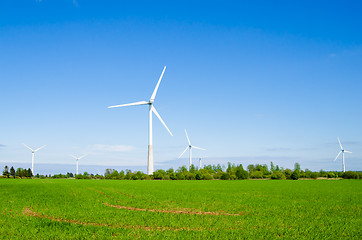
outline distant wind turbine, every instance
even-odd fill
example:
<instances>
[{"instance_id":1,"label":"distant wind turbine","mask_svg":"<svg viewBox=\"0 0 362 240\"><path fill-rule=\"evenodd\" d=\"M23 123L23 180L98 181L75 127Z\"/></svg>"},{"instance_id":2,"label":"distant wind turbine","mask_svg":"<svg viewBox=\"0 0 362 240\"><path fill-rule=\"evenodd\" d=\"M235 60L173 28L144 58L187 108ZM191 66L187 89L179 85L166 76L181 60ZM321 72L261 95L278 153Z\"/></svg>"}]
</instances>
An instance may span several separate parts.
<instances>
[{"instance_id":1,"label":"distant wind turbine","mask_svg":"<svg viewBox=\"0 0 362 240\"><path fill-rule=\"evenodd\" d=\"M171 136L173 136L171 132L166 125L159 114L158 113L153 105L159 85L161 81L166 68L166 66L165 66L160 77L151 97L149 101L143 101L126 104L111 106L107 107L110 108L123 107L127 106L144 105L149 105L149 137L148 142L149 140L148 147L148 162L147 171L148 175L152 174L154 170L153 165L153 157L152 128L152 112L155 114L164 126Z\"/></svg>"},{"instance_id":2,"label":"distant wind turbine","mask_svg":"<svg viewBox=\"0 0 362 240\"><path fill-rule=\"evenodd\" d=\"M191 143L188 136L186 129L185 128L185 132L187 139L189 145L188 145L178 158L182 158L181 157L187 150L188 148L189 150L189 170L192 164L192 148L198 149L201 150L207 150L205 149L191 145Z\"/></svg>"},{"instance_id":3,"label":"distant wind turbine","mask_svg":"<svg viewBox=\"0 0 362 240\"><path fill-rule=\"evenodd\" d=\"M341 150L338 154L337 156L334 160L335 162L341 153L342 153L342 158L343 168L343 172L345 172L345 159L344 155L345 151L347 153L352 153L352 152L344 150L344 149L341 143L339 137L338 139L340 146Z\"/></svg>"},{"instance_id":4,"label":"distant wind turbine","mask_svg":"<svg viewBox=\"0 0 362 240\"><path fill-rule=\"evenodd\" d=\"M24 146L31 150L32 154L32 173L34 176L34 158L35 152L36 152L45 147L46 145L43 146L34 150L25 144L23 143Z\"/></svg>"},{"instance_id":5,"label":"distant wind turbine","mask_svg":"<svg viewBox=\"0 0 362 240\"><path fill-rule=\"evenodd\" d=\"M200 157L199 160L199 167L201 170L202 166L202 159L206 157Z\"/></svg>"},{"instance_id":6,"label":"distant wind turbine","mask_svg":"<svg viewBox=\"0 0 362 240\"><path fill-rule=\"evenodd\" d=\"M78 161L84 157L88 155L86 153L85 155L78 157L71 155L69 156L73 157L76 161L76 175L78 175Z\"/></svg>"}]
</instances>

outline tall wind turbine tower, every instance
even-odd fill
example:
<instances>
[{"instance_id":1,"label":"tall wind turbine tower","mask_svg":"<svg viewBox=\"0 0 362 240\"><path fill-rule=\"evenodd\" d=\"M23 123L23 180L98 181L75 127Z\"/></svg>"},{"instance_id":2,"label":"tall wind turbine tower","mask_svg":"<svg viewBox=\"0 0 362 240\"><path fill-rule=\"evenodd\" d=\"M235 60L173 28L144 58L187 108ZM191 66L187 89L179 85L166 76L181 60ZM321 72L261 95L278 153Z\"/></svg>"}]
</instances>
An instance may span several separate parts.
<instances>
[{"instance_id":1,"label":"tall wind turbine tower","mask_svg":"<svg viewBox=\"0 0 362 240\"><path fill-rule=\"evenodd\" d=\"M341 153L342 153L342 160L343 168L343 172L345 172L345 159L344 155L345 151L347 153L352 153L352 152L344 150L344 149L341 143L339 137L338 139L340 146L341 149L337 156L334 160L335 162Z\"/></svg>"},{"instance_id":2,"label":"tall wind turbine tower","mask_svg":"<svg viewBox=\"0 0 362 240\"><path fill-rule=\"evenodd\" d=\"M78 157L71 155L69 156L73 157L76 161L76 175L78 175L78 161L84 157L88 155L87 154L80 157Z\"/></svg>"},{"instance_id":3,"label":"tall wind turbine tower","mask_svg":"<svg viewBox=\"0 0 362 240\"><path fill-rule=\"evenodd\" d=\"M29 149L30 151L31 149L32 155L32 173L34 176L34 158L35 152L36 152L45 147L46 145L43 146L39 148L34 150L25 144L23 142L23 145Z\"/></svg>"},{"instance_id":4,"label":"tall wind turbine tower","mask_svg":"<svg viewBox=\"0 0 362 240\"><path fill-rule=\"evenodd\" d=\"M189 150L189 170L192 164L192 148L193 148L201 150L207 150L205 149L191 145L191 143L188 136L186 129L185 128L185 132L187 139L189 145L188 145L178 158L182 158L181 157L187 150L188 148ZM201 163L201 157L200 159L200 165Z\"/></svg>"},{"instance_id":5,"label":"tall wind turbine tower","mask_svg":"<svg viewBox=\"0 0 362 240\"><path fill-rule=\"evenodd\" d=\"M149 124L148 153L148 162L147 173L148 175L152 174L154 170L153 165L153 144L152 139L153 141L152 132L152 112L155 114L164 126L171 136L173 136L172 134L156 110L154 106L153 106L157 91L165 71L166 67L167 66L165 66L159 79L151 97L149 101L143 101L125 104L120 105L110 106L107 108L112 108L129 106L142 105L149 105Z\"/></svg>"}]
</instances>

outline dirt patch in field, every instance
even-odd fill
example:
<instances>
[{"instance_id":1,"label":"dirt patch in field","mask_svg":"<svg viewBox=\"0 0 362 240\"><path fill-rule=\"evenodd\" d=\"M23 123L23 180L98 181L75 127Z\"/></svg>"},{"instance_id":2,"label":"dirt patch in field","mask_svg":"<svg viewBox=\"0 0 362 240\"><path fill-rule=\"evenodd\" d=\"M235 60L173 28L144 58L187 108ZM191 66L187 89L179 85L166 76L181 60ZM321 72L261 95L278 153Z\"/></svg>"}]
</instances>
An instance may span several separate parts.
<instances>
[{"instance_id":1,"label":"dirt patch in field","mask_svg":"<svg viewBox=\"0 0 362 240\"><path fill-rule=\"evenodd\" d=\"M113 205L106 203L104 203L104 205L115 208L122 209L130 210L135 211L142 211L157 212L168 213L179 214L198 215L218 215L235 216L239 216L243 214L234 214L222 212L209 212L197 211L188 209L180 210L174 210L146 209L132 207L124 206Z\"/></svg>"},{"instance_id":2,"label":"dirt patch in field","mask_svg":"<svg viewBox=\"0 0 362 240\"><path fill-rule=\"evenodd\" d=\"M28 216L39 218L48 219L59 222L62 222L75 224L87 226L112 227L110 228L122 228L139 230L140 229L149 231L153 230L164 231L179 231L183 230L192 231L199 231L202 229L194 229L185 227L185 228L160 227L154 227L135 225L114 225L101 223L83 222L75 220L64 219L62 218L58 218L37 213L31 208L33 207L27 207L23 209L23 215Z\"/></svg>"}]
</instances>

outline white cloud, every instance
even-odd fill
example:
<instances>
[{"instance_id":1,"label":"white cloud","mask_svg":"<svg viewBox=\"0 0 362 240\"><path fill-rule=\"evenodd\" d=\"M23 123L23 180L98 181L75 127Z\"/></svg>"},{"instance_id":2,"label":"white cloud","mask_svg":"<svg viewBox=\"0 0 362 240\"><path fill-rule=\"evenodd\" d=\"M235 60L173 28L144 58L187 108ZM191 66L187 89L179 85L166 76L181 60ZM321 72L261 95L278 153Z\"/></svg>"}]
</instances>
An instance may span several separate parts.
<instances>
[{"instance_id":1,"label":"white cloud","mask_svg":"<svg viewBox=\"0 0 362 240\"><path fill-rule=\"evenodd\" d=\"M107 152L126 152L131 151L135 148L133 146L121 145L112 145L98 144L94 144L92 147L93 150Z\"/></svg>"}]
</instances>

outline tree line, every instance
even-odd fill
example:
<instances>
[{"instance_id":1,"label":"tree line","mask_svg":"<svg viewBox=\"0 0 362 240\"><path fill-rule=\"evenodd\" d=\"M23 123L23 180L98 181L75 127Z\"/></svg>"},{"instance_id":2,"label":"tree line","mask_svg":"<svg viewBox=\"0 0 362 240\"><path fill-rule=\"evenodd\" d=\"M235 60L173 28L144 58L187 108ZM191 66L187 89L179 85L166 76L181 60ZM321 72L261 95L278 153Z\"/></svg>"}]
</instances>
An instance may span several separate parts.
<instances>
[{"instance_id":1,"label":"tree line","mask_svg":"<svg viewBox=\"0 0 362 240\"><path fill-rule=\"evenodd\" d=\"M12 166L9 171L8 165L4 167L3 176L6 178L10 178L10 177L14 178L17 177L24 178L22 177L28 178L33 177L33 176L32 172L30 168L27 169L19 168L15 171L14 167Z\"/></svg>"},{"instance_id":2,"label":"tree line","mask_svg":"<svg viewBox=\"0 0 362 240\"><path fill-rule=\"evenodd\" d=\"M198 168L192 164L189 170L184 165L175 170L171 168L167 170L159 169L152 174L148 175L140 171L123 170L119 171L112 169L106 169L105 174L103 175L85 173L76 175L72 173L51 175L35 175L34 178L64 178L87 179L101 179L124 180L232 180L255 179L261 179L284 180L288 179L293 180L297 180L301 178L307 179L328 178L362 179L362 173L360 172L346 171L348 172L328 171L321 170L318 172L312 171L308 169L302 170L299 163L295 163L294 169L284 168L274 165L272 161L269 168L266 164L249 164L245 170L242 164L237 165L228 162L227 167L219 165L207 165L202 168ZM16 171L12 166L9 172L8 166L5 166L3 173L3 177L8 178L28 178L33 177L30 168L26 169L18 168Z\"/></svg>"}]
</instances>

